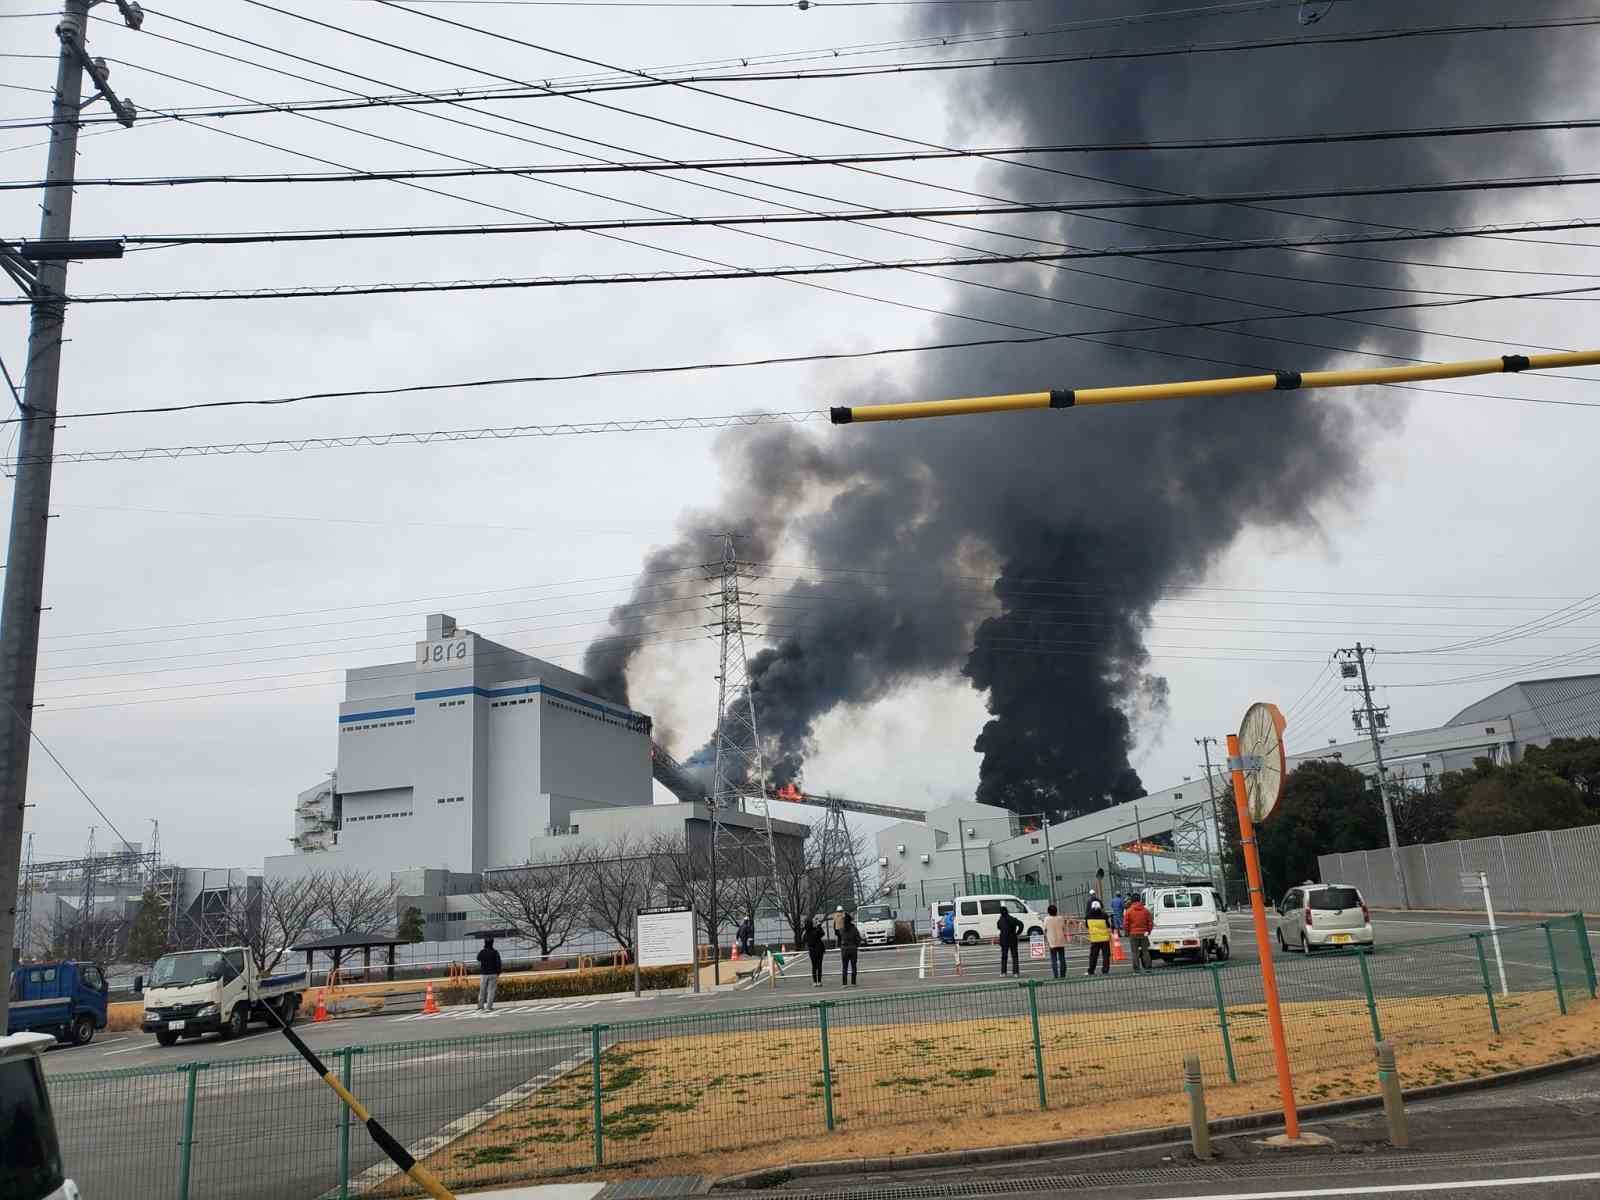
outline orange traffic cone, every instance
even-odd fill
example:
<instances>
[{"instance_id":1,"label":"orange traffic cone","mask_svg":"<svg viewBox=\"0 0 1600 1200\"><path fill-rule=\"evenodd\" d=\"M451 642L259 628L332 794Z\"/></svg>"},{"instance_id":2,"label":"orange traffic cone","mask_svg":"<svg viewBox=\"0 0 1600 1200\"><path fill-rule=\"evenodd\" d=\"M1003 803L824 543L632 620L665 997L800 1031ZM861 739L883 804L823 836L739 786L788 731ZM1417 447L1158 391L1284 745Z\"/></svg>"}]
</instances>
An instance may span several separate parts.
<instances>
[{"instance_id":1,"label":"orange traffic cone","mask_svg":"<svg viewBox=\"0 0 1600 1200\"><path fill-rule=\"evenodd\" d=\"M1114 929L1111 933L1111 961L1114 963L1119 963L1127 961L1127 956L1122 943Z\"/></svg>"},{"instance_id":2,"label":"orange traffic cone","mask_svg":"<svg viewBox=\"0 0 1600 1200\"><path fill-rule=\"evenodd\" d=\"M324 1022L329 1020L329 1016L327 1010L325 1000L325 996L326 988L318 991L317 1001L314 1013L314 1022Z\"/></svg>"},{"instance_id":3,"label":"orange traffic cone","mask_svg":"<svg viewBox=\"0 0 1600 1200\"><path fill-rule=\"evenodd\" d=\"M737 942L732 946L730 961L739 961L742 957Z\"/></svg>"},{"instance_id":4,"label":"orange traffic cone","mask_svg":"<svg viewBox=\"0 0 1600 1200\"><path fill-rule=\"evenodd\" d=\"M433 985L430 981L426 987L425 997L423 1006L421 1010L422 1014L434 1014L439 1013L440 1009L435 996Z\"/></svg>"}]
</instances>

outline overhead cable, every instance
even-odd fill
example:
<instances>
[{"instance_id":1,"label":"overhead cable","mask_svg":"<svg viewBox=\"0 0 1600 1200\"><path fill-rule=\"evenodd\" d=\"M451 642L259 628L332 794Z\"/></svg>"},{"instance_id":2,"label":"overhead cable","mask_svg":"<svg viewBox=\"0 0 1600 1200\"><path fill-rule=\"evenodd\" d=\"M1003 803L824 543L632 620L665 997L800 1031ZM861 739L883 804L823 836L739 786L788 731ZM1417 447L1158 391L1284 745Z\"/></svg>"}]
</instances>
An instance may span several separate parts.
<instances>
[{"instance_id":1,"label":"overhead cable","mask_svg":"<svg viewBox=\"0 0 1600 1200\"><path fill-rule=\"evenodd\" d=\"M165 292L100 293L76 294L67 299L74 304L137 303L318 298L450 292L512 290L833 275L928 267L976 267L1112 258L1138 258L1152 255L1203 254L1310 246L1386 243L1482 236L1484 232L1511 233L1600 228L1600 219L1579 218L1565 221L1477 227L1471 230L1437 230L1356 235L1328 235L1312 238L1257 238L1138 247L916 259L828 262L757 268L721 268L693 271L623 272L576 276L548 276L367 283L236 289L200 289ZM1330 316L1413 307L1440 307L1491 300L1544 299L1598 291L1596 287L1573 288L1467 297L1462 299L1290 315ZM1283 318L1270 315L1183 325L1188 328ZM0 307L28 305L27 298L0 299ZM1143 332L1121 328L1109 332Z\"/></svg>"}]
</instances>

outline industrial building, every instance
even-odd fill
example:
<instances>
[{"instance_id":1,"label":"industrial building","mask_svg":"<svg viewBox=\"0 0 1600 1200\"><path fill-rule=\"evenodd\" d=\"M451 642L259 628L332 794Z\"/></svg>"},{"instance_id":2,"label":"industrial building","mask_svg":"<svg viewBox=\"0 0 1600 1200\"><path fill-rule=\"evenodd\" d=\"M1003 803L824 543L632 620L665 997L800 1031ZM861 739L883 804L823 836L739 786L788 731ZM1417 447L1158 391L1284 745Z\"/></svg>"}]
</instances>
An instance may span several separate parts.
<instances>
[{"instance_id":1,"label":"industrial building","mask_svg":"<svg viewBox=\"0 0 1600 1200\"><path fill-rule=\"evenodd\" d=\"M1503 765L1520 761L1528 747L1544 747L1555 738L1600 737L1600 673L1519 681L1466 706L1438 727L1397 734L1380 727L1379 742L1388 779L1419 785L1445 771L1465 769L1480 757ZM1372 776L1375 772L1372 738L1366 736L1289 757L1290 769L1309 760L1334 759Z\"/></svg>"},{"instance_id":2,"label":"industrial building","mask_svg":"<svg viewBox=\"0 0 1600 1200\"><path fill-rule=\"evenodd\" d=\"M651 718L597 697L582 677L458 627L449 615L433 614L411 661L348 670L337 720L337 766L331 777L301 793L294 804L294 853L265 860L268 878L357 868L383 876L415 867L469 876L529 861L534 844L582 830L582 813L652 805Z\"/></svg>"}]
</instances>

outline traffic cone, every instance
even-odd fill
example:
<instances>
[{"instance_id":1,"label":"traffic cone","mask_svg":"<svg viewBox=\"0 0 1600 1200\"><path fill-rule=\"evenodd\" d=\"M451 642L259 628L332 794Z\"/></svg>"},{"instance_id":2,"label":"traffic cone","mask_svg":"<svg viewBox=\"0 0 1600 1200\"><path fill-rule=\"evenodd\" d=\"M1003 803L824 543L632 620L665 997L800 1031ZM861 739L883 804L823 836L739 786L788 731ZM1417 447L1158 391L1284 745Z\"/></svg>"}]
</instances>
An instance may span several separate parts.
<instances>
[{"instance_id":1,"label":"traffic cone","mask_svg":"<svg viewBox=\"0 0 1600 1200\"><path fill-rule=\"evenodd\" d=\"M1127 956L1122 943L1114 929L1111 933L1111 961L1115 963L1127 962Z\"/></svg>"},{"instance_id":2,"label":"traffic cone","mask_svg":"<svg viewBox=\"0 0 1600 1200\"><path fill-rule=\"evenodd\" d=\"M329 1020L329 1016L327 1010L325 1000L325 996L326 988L318 991L317 1001L314 1013L314 1022L325 1022Z\"/></svg>"},{"instance_id":3,"label":"traffic cone","mask_svg":"<svg viewBox=\"0 0 1600 1200\"><path fill-rule=\"evenodd\" d=\"M430 980L426 987L424 1002L421 1012L424 1014L437 1014L440 1010L435 995L433 986Z\"/></svg>"},{"instance_id":4,"label":"traffic cone","mask_svg":"<svg viewBox=\"0 0 1600 1200\"><path fill-rule=\"evenodd\" d=\"M730 959L730 961L739 961L742 957L737 943L735 943L732 948Z\"/></svg>"}]
</instances>

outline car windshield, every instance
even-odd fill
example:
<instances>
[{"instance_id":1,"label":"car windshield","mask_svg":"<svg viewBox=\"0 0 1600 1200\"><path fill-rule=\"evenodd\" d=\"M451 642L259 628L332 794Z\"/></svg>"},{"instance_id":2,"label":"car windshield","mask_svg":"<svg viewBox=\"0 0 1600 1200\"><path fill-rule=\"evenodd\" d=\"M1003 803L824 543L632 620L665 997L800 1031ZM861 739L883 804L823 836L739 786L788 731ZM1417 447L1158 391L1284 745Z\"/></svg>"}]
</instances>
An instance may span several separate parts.
<instances>
[{"instance_id":1,"label":"car windshield","mask_svg":"<svg viewBox=\"0 0 1600 1200\"><path fill-rule=\"evenodd\" d=\"M892 908L887 905L864 905L858 911L858 921L883 921L892 919Z\"/></svg>"},{"instance_id":2,"label":"car windshield","mask_svg":"<svg viewBox=\"0 0 1600 1200\"><path fill-rule=\"evenodd\" d=\"M216 951L199 951L162 956L154 966L149 983L155 987L169 986L178 987L200 982L223 979L223 956Z\"/></svg>"},{"instance_id":3,"label":"car windshield","mask_svg":"<svg viewBox=\"0 0 1600 1200\"><path fill-rule=\"evenodd\" d=\"M1361 899L1356 889L1352 887L1331 886L1309 891L1309 907L1315 910L1339 910L1355 908L1361 906Z\"/></svg>"}]
</instances>

